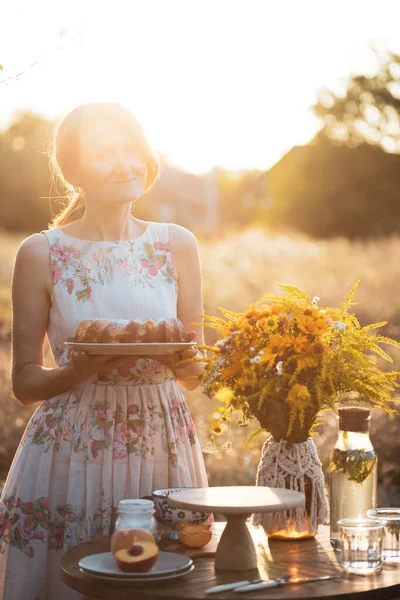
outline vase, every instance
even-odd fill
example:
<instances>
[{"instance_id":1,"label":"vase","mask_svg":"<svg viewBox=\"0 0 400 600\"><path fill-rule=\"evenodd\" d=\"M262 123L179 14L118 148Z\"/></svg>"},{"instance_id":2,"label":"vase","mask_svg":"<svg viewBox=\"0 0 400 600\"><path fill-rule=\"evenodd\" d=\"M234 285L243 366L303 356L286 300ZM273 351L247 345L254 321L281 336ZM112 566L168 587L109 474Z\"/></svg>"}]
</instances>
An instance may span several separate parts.
<instances>
[{"instance_id":1,"label":"vase","mask_svg":"<svg viewBox=\"0 0 400 600\"><path fill-rule=\"evenodd\" d=\"M318 530L318 525L328 523L329 517L329 507L322 468L314 441L310 438L303 442L289 442L283 439L277 440L270 436L263 445L262 453L258 467L256 484L265 486L299 491L305 494L305 504L292 510L269 513L257 513L253 515L252 521L254 525L262 525L268 537L282 539L308 539L314 537Z\"/></svg>"}]
</instances>

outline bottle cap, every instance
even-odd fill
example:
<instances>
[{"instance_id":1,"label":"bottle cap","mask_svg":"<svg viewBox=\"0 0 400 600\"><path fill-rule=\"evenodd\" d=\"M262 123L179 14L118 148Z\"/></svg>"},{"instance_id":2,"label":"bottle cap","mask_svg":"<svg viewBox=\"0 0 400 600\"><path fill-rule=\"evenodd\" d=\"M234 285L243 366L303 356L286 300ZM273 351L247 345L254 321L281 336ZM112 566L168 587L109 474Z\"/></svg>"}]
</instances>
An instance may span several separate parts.
<instances>
[{"instance_id":1,"label":"bottle cap","mask_svg":"<svg viewBox=\"0 0 400 600\"><path fill-rule=\"evenodd\" d=\"M363 407L358 407L351 406L338 409L339 419L339 429L343 431L364 432L368 432L369 428L369 423L371 418L370 413L370 409Z\"/></svg>"}]
</instances>

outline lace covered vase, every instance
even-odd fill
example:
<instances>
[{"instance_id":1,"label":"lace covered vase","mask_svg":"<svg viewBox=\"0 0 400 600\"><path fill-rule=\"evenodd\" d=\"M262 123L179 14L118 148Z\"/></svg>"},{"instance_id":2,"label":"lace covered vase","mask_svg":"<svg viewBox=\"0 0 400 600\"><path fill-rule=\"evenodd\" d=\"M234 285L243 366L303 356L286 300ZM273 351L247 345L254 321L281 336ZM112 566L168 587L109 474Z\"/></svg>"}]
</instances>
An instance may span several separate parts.
<instances>
[{"instance_id":1,"label":"lace covered vase","mask_svg":"<svg viewBox=\"0 0 400 600\"><path fill-rule=\"evenodd\" d=\"M262 455L258 467L256 485L288 489L303 492L306 498L305 505L291 510L273 513L257 513L253 515L252 521L254 525L262 525L269 537L288 539L310 538L316 536L318 525L328 523L329 515L329 507L324 484L324 477L321 463L318 456L316 446L311 438L299 443L288 442L282 439L278 441L271 437L263 444Z\"/></svg>"}]
</instances>

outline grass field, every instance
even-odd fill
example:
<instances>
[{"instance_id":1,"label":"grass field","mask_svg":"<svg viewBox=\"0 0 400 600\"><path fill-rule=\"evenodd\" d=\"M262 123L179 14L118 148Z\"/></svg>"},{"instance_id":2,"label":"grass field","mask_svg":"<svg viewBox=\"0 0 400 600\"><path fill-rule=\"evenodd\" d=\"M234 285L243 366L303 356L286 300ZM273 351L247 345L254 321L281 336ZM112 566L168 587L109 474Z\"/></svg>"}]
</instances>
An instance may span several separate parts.
<instances>
[{"instance_id":1,"label":"grass field","mask_svg":"<svg viewBox=\"0 0 400 600\"><path fill-rule=\"evenodd\" d=\"M398 258L400 254L400 237L394 237L368 242L351 242L341 239L317 242L300 236L273 235L261 229L248 229L236 234L223 235L212 240L199 241L203 273L203 291L206 314L217 314L217 306L223 306L235 310L242 310L267 292L279 292L276 283L288 283L299 286L311 295L321 297L320 305L337 305L349 291L358 276L362 277L356 297L358 304L354 310L362 323L389 320L384 333L400 339L400 286L398 276ZM3 434L0 440L0 479L4 480L27 421L35 408L25 408L12 396L10 384L10 344L11 300L10 285L13 263L18 246L24 236L1 233L0 241L0 427ZM222 446L227 440L227 432L215 439L219 451L217 455L205 454L210 485L254 484L261 446L266 438L266 432L257 436L244 451L243 444L248 435L257 428L257 423L245 429L237 428L232 422L233 453L229 455ZM400 416L389 417L378 410L373 412L371 436L379 458L380 504L400 502L400 467L397 459L400 449ZM200 389L186 395L202 444L206 443L209 433L209 419L217 404L203 395ZM335 415L327 413L315 439L322 462L326 465L337 434ZM400 369L400 352L389 348L389 354L394 358L394 368ZM212 335L206 331L207 340L212 341Z\"/></svg>"}]
</instances>

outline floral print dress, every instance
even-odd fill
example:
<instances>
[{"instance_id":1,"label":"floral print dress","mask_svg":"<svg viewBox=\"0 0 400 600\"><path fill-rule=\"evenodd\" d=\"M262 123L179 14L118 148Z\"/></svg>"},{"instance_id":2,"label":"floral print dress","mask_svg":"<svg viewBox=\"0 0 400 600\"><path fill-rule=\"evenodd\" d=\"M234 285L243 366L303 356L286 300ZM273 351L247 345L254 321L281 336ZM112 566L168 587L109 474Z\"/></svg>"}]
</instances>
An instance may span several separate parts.
<instances>
[{"instance_id":1,"label":"floral print dress","mask_svg":"<svg viewBox=\"0 0 400 600\"><path fill-rule=\"evenodd\" d=\"M67 391L44 401L32 416L15 455L0 501L0 598L6 600L69 600L83 597L60 582L59 564L62 554L72 547L97 535L108 535L120 499L141 497L163 487L207 486L207 479L200 445L183 395L171 371L161 363L148 359L133 360L133 364L94 378ZM71 237L58 228L43 232L50 245L53 283L48 336L58 366L68 364L70 354L63 341L72 340L79 322L88 318L152 319L177 317L177 286L167 224L149 223L143 235L131 241L108 242L102 241L91 242Z\"/></svg>"}]
</instances>

